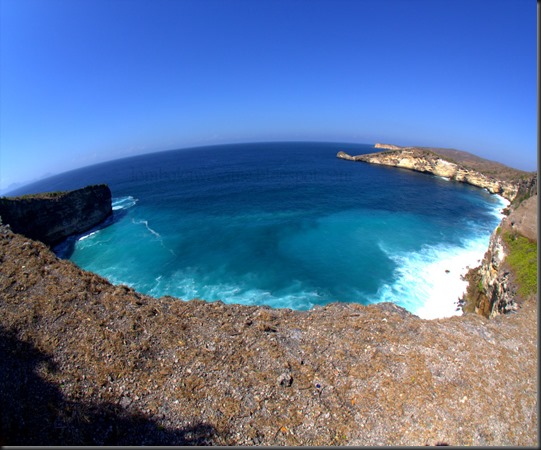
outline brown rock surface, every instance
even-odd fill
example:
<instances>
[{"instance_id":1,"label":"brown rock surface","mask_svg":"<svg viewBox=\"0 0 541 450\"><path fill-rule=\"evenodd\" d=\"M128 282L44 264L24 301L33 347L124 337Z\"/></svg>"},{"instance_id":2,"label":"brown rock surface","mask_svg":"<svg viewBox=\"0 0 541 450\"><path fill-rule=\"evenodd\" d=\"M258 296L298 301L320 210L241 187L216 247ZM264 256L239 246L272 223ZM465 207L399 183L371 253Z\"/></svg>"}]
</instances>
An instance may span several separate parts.
<instances>
[{"instance_id":1,"label":"brown rock surface","mask_svg":"<svg viewBox=\"0 0 541 450\"><path fill-rule=\"evenodd\" d=\"M508 217L507 222L512 229L531 240L537 242L537 195L535 195L523 201L518 208L514 209Z\"/></svg>"},{"instance_id":2,"label":"brown rock surface","mask_svg":"<svg viewBox=\"0 0 541 450\"><path fill-rule=\"evenodd\" d=\"M154 299L122 286L113 286L102 278L56 258L46 246L0 227L0 382L1 417L0 445L134 444L299 445L432 445L443 442L453 445L538 445L537 387L537 300L526 301L517 312L490 320L474 314L436 320L423 320L390 303L375 305L335 304L305 312L180 300L169 297Z\"/></svg>"},{"instance_id":3,"label":"brown rock surface","mask_svg":"<svg viewBox=\"0 0 541 450\"><path fill-rule=\"evenodd\" d=\"M391 144L380 143L376 143L374 146L374 148L386 149L391 150L398 150L402 148L402 147Z\"/></svg>"}]
</instances>

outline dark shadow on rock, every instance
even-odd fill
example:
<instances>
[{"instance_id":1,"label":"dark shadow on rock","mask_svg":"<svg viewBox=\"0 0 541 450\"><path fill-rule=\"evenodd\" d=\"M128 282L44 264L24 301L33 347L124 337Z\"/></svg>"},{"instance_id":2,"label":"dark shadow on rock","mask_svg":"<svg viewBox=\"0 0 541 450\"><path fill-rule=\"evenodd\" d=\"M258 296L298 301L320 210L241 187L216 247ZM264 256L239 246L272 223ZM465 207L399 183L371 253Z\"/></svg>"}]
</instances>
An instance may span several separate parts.
<instances>
[{"instance_id":1,"label":"dark shadow on rock","mask_svg":"<svg viewBox=\"0 0 541 450\"><path fill-rule=\"evenodd\" d=\"M110 403L91 403L67 399L55 385L43 379L37 372L41 368L46 368L50 372L57 371L52 358L36 349L33 345L24 342L0 327L0 446L9 445L178 445L213 445L219 437L212 426L202 423L182 429L164 429L155 421L144 415L126 411L121 406Z\"/></svg>"}]
</instances>

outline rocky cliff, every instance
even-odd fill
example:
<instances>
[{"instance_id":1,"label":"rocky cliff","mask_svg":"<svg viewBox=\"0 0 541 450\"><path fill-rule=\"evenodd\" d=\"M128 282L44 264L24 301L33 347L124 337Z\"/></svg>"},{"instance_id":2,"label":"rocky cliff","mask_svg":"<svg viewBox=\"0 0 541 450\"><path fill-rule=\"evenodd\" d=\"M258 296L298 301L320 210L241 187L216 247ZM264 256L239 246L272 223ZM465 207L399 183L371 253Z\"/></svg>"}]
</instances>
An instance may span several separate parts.
<instances>
[{"instance_id":1,"label":"rocky cliff","mask_svg":"<svg viewBox=\"0 0 541 450\"><path fill-rule=\"evenodd\" d=\"M463 182L479 187L487 189L490 193L498 194L511 201L516 197L518 190L517 182L500 180L468 168L442 157L433 151L411 147L354 156L352 156L344 152L338 152L337 157L342 159L365 162L373 164L378 164L408 169L443 177L456 181Z\"/></svg>"},{"instance_id":2,"label":"rocky cliff","mask_svg":"<svg viewBox=\"0 0 541 450\"><path fill-rule=\"evenodd\" d=\"M337 157L344 159L404 168L443 177L487 189L490 193L499 194L512 202L505 212L510 216L503 219L499 227L491 236L489 247L480 266L470 270L466 276L469 282L468 290L461 302L465 312L475 312L488 318L492 318L500 314L516 311L522 301L537 294L537 174L519 171L492 161L485 160L469 153L451 149L432 149L416 147L400 147L388 144L376 144L375 147L389 150L375 153L353 156L343 152L338 152Z\"/></svg>"},{"instance_id":3,"label":"rocky cliff","mask_svg":"<svg viewBox=\"0 0 541 450\"><path fill-rule=\"evenodd\" d=\"M474 312L489 318L495 317L496 315L508 313L517 310L518 304L516 300L517 294L517 288L510 278L510 268L504 263L507 255L506 247L501 234L500 228L491 235L488 249L483 258L481 266L470 270L465 278L469 281L469 286L467 292L464 297L464 303L463 310L466 312Z\"/></svg>"},{"instance_id":4,"label":"rocky cliff","mask_svg":"<svg viewBox=\"0 0 541 450\"><path fill-rule=\"evenodd\" d=\"M537 296L537 194L525 200L503 219L498 228L492 233L487 251L479 267L470 270L466 276L469 282L469 286L464 298L464 312L475 312L489 318L493 318L498 315L516 311L527 299Z\"/></svg>"},{"instance_id":5,"label":"rocky cliff","mask_svg":"<svg viewBox=\"0 0 541 450\"><path fill-rule=\"evenodd\" d=\"M524 201L532 197L537 195L537 174L533 174L528 177L523 177L518 180L517 185L517 194L513 201L511 205L512 207L516 207L520 205Z\"/></svg>"},{"instance_id":6,"label":"rocky cliff","mask_svg":"<svg viewBox=\"0 0 541 450\"><path fill-rule=\"evenodd\" d=\"M66 192L48 193L12 198L0 198L0 216L2 224L9 224L13 231L52 246L73 234L84 232L102 222L112 213L111 192L107 185L93 185L77 190Z\"/></svg>"}]
</instances>

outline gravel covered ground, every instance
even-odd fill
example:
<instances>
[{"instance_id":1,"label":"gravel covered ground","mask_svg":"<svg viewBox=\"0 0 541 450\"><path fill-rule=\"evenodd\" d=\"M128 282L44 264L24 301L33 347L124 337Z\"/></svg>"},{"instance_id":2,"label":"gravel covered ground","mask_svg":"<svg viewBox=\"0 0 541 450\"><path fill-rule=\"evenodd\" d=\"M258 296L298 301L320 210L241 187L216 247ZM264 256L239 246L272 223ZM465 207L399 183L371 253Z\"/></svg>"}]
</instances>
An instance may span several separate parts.
<instances>
[{"instance_id":1,"label":"gravel covered ground","mask_svg":"<svg viewBox=\"0 0 541 450\"><path fill-rule=\"evenodd\" d=\"M1 414L0 445L144 445L187 444L240 445L437 445L497 445L534 446L538 445L537 382L537 299L523 303L518 312L489 320L474 314L435 320L423 320L390 303L375 305L335 304L305 312L180 300L169 297L154 299L122 286L113 286L102 278L59 259L43 245L0 227L0 386Z\"/></svg>"}]
</instances>

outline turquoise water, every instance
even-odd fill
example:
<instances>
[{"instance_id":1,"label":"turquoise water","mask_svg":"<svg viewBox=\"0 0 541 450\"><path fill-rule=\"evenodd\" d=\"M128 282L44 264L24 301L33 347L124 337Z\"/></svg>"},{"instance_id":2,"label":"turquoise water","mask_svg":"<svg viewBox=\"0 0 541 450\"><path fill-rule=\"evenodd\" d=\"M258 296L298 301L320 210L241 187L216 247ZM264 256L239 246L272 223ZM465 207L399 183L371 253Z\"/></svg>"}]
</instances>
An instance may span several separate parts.
<instances>
[{"instance_id":1,"label":"turquoise water","mask_svg":"<svg viewBox=\"0 0 541 450\"><path fill-rule=\"evenodd\" d=\"M340 150L355 154L375 151L371 145L323 143L257 143L195 148L141 156L98 165L61 175L42 182L40 190L66 189L99 182L108 182L113 192L114 217L109 226L73 238L56 249L58 254L117 283L126 284L154 296L170 295L185 299L221 300L227 303L259 304L296 309L305 309L335 301L369 303L392 301L423 317L438 317L456 314L456 302L466 284L460 278L467 265L475 266L487 248L489 236L499 222L503 199L473 187L410 171L339 160L335 154Z\"/></svg>"}]
</instances>

